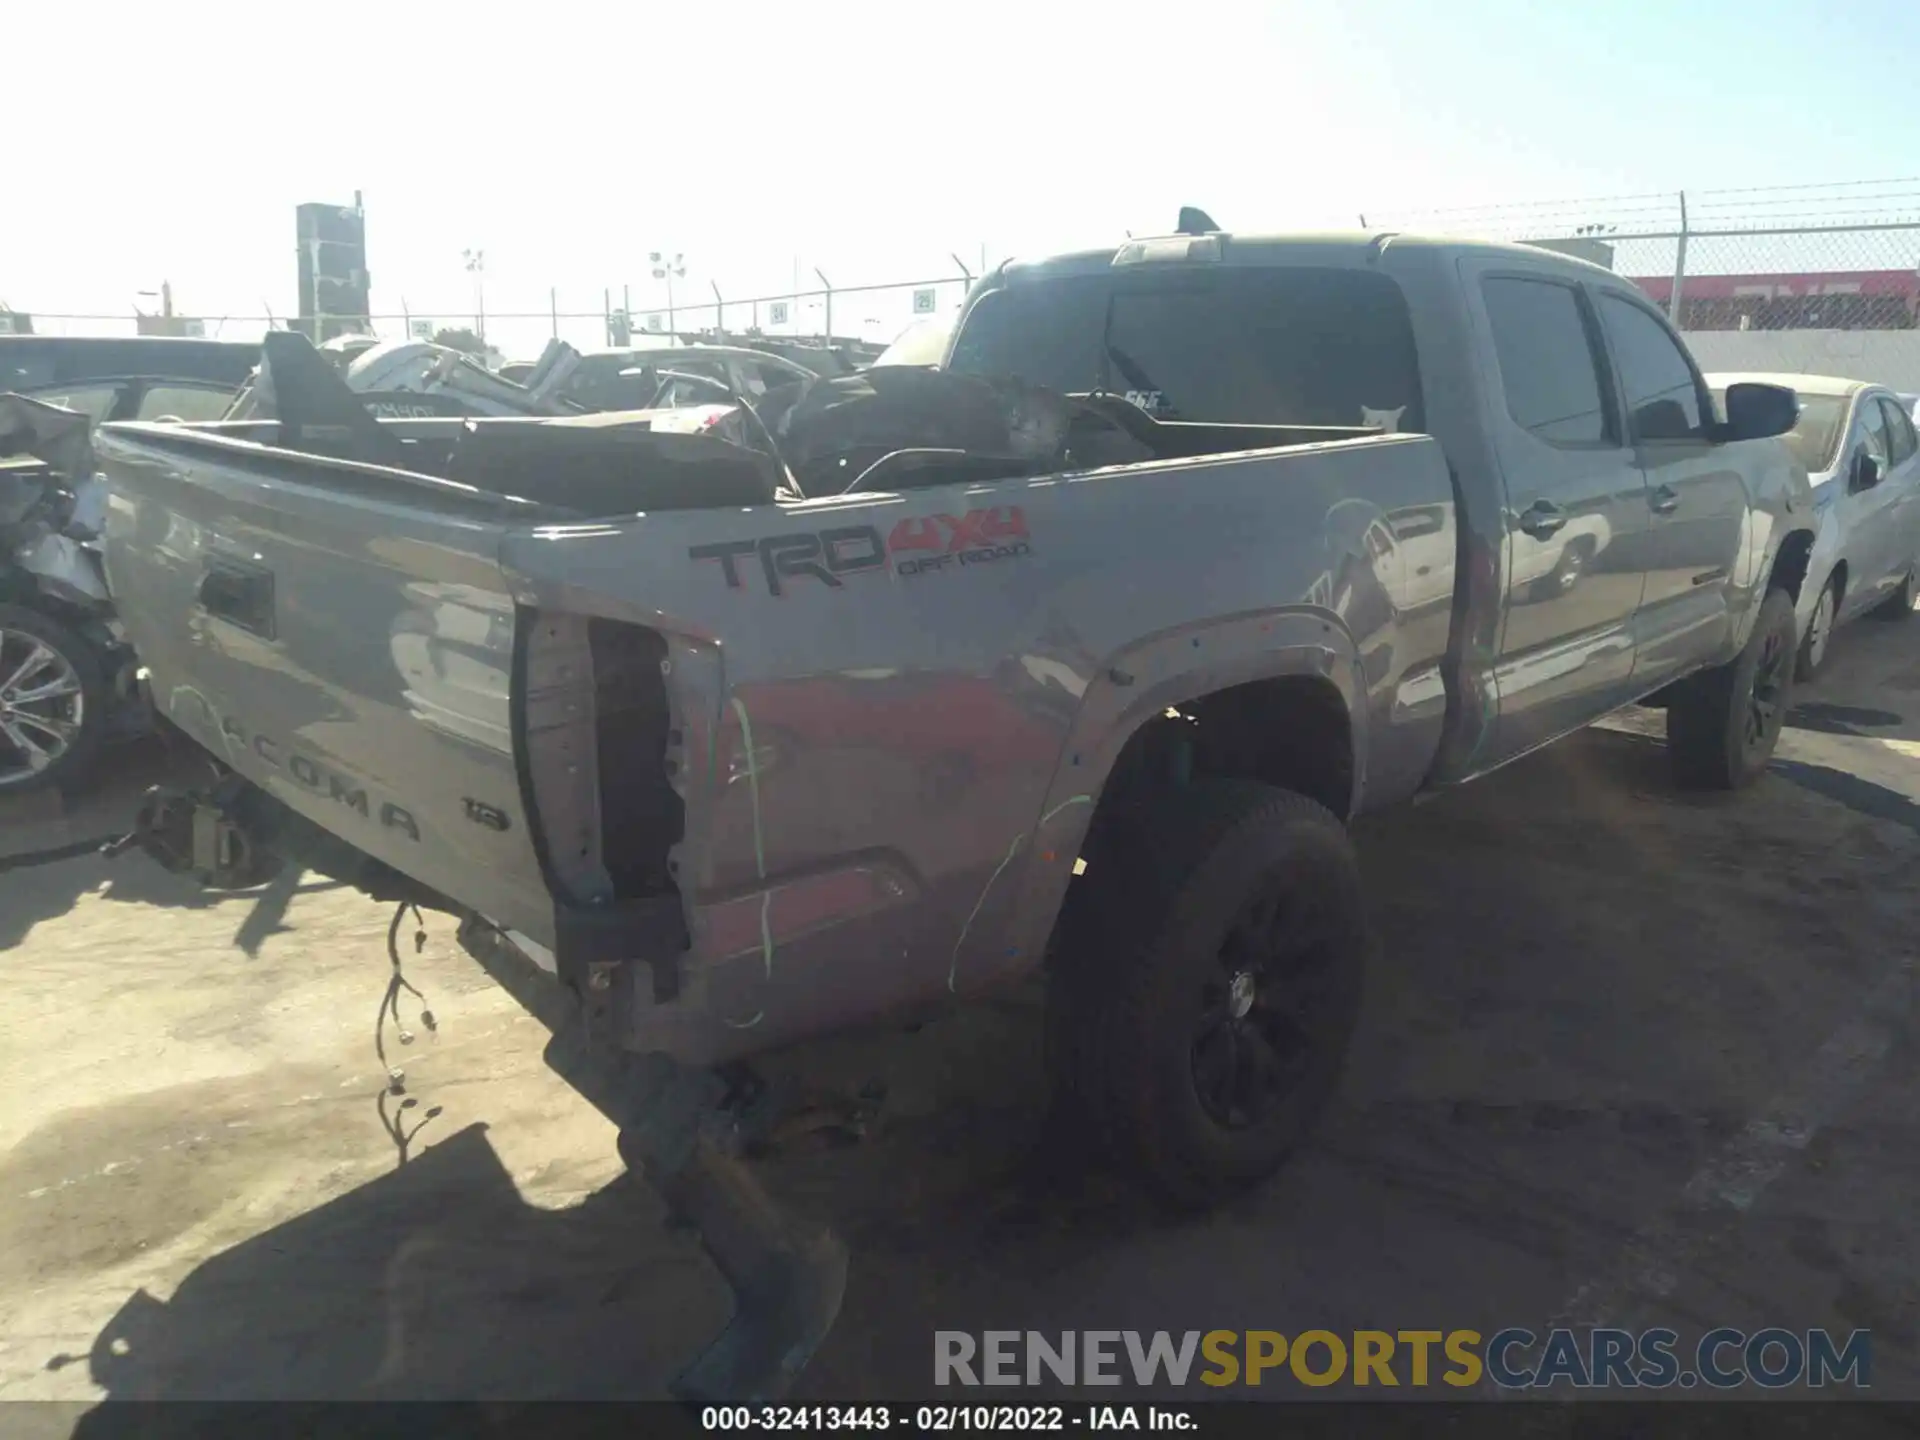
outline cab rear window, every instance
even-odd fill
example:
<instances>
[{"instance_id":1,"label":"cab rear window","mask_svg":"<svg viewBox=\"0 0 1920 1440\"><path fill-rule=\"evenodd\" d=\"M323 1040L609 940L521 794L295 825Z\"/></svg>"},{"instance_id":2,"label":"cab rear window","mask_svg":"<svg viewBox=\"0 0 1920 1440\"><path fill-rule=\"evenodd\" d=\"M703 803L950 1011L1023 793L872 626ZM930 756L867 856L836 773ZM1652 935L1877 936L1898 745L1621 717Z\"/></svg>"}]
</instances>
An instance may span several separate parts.
<instances>
[{"instance_id":1,"label":"cab rear window","mask_svg":"<svg viewBox=\"0 0 1920 1440\"><path fill-rule=\"evenodd\" d=\"M1078 275L1019 282L981 297L966 317L949 368L968 373L1010 375L1071 394L1099 390L1124 394L1160 419L1420 431L1424 426L1414 341L1404 298L1393 279L1368 271L1318 267L1228 267L1147 275Z\"/></svg>"}]
</instances>

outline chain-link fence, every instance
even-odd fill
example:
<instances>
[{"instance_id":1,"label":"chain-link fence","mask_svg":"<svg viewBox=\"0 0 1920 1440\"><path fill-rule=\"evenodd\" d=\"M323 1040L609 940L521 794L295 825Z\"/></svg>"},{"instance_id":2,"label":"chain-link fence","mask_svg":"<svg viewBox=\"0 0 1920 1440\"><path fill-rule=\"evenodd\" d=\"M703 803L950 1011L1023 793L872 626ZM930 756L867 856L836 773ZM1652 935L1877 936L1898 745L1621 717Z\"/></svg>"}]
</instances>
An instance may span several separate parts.
<instances>
[{"instance_id":1,"label":"chain-link fence","mask_svg":"<svg viewBox=\"0 0 1920 1440\"><path fill-rule=\"evenodd\" d=\"M1825 373L1878 381L1903 390L1920 391L1920 179L1607 198L1364 218L1373 224L1539 243L1591 259L1631 278L1675 320L1704 369Z\"/></svg>"},{"instance_id":2,"label":"chain-link fence","mask_svg":"<svg viewBox=\"0 0 1920 1440\"><path fill-rule=\"evenodd\" d=\"M1904 389L1920 389L1920 179L1512 203L1417 213L1369 213L1358 217L1365 228L1434 231L1478 238L1529 241L1587 256L1630 278L1674 317L1705 366L1722 369L1824 370L1867 375ZM973 273L955 256L948 272L929 279L872 285L835 286L818 270L816 288L735 298L717 284L659 305L634 309L625 290L549 290L544 308L488 311L483 292L442 307L409 305L371 318L371 329L381 337L431 336L449 328L478 332L502 358L532 358L551 337L584 349L644 342L648 336L826 338L884 347L915 323L951 315L965 295ZM132 316L32 314L32 328L43 334L135 334ZM209 336L252 339L276 321L269 316L205 316L199 327Z\"/></svg>"},{"instance_id":3,"label":"chain-link fence","mask_svg":"<svg viewBox=\"0 0 1920 1440\"><path fill-rule=\"evenodd\" d=\"M414 306L366 317L363 327L383 339L430 338L449 330L480 336L495 353L507 359L532 358L555 337L583 350L648 343L648 338L672 335L716 341L749 336L839 342L878 350L919 322L937 321L958 309L974 276L958 266L951 275L901 282L811 289L739 298L690 296L670 305L630 309L622 291L602 290L588 310L554 289L544 310L486 309L484 294L440 308ZM140 332L142 317L25 311L33 333L48 335L132 335ZM269 328L305 322L266 315L215 315L174 323L174 331L225 339L255 340ZM7 330L7 312L0 310L0 332ZM363 328L357 316L347 328Z\"/></svg>"},{"instance_id":4,"label":"chain-link fence","mask_svg":"<svg viewBox=\"0 0 1920 1440\"><path fill-rule=\"evenodd\" d=\"M1914 330L1920 291L1920 180L1635 196L1370 217L1393 228L1443 229L1485 238L1532 241L1582 254L1634 279L1688 331L1821 329Z\"/></svg>"}]
</instances>

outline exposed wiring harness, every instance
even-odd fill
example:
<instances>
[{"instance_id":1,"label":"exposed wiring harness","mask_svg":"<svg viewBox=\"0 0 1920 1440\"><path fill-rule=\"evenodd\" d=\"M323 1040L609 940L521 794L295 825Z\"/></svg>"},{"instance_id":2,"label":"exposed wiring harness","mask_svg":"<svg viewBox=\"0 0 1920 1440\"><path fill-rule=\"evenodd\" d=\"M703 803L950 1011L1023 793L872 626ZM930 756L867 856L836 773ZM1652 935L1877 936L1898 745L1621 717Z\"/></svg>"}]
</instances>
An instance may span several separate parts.
<instances>
[{"instance_id":1,"label":"exposed wiring harness","mask_svg":"<svg viewBox=\"0 0 1920 1440\"><path fill-rule=\"evenodd\" d=\"M419 1022L428 1032L437 1032L437 1022L421 991L405 978L399 943L400 926L409 909L415 918L414 951L417 955L423 950L427 935L418 905L402 901L396 908L388 929L387 947L391 971L376 1020L375 1050L385 1071L386 1082L376 1096L376 1107L382 1126L395 1146L400 1166L408 1162L412 1142L421 1130L442 1113L440 1105L429 1107L415 1125L407 1126L404 1113L417 1107L419 1101L405 1094L405 1071L388 1063L384 1045L384 1032L389 1016L394 1021L401 1045L410 1045L415 1037L406 1027L399 1010L399 996L404 989L421 1003ZM398 1097L398 1106L390 1108L389 1101Z\"/></svg>"},{"instance_id":2,"label":"exposed wiring harness","mask_svg":"<svg viewBox=\"0 0 1920 1440\"><path fill-rule=\"evenodd\" d=\"M419 1022L428 1032L437 1032L437 1022L422 993L405 976L398 942L401 923L409 910L415 919L414 952L417 956L423 950L427 936L418 906L410 902L401 902L396 908L388 929L387 946L391 972L377 1015L375 1037L376 1053L386 1074L388 1094L404 1094L405 1072L389 1062L384 1045L384 1034L387 1022L391 1016L401 1045L410 1045L416 1037L406 1026L399 1009L399 999L403 990L418 999L421 1005Z\"/></svg>"}]
</instances>

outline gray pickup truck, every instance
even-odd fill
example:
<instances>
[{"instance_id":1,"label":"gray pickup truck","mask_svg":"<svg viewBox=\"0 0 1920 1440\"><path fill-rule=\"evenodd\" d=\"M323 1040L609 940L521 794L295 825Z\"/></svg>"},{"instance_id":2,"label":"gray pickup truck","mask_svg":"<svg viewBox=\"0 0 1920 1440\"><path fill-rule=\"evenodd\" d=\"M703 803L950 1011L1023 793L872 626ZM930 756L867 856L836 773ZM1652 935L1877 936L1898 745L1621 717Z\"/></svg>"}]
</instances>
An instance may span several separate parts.
<instances>
[{"instance_id":1,"label":"gray pickup truck","mask_svg":"<svg viewBox=\"0 0 1920 1440\"><path fill-rule=\"evenodd\" d=\"M469 949L570 995L594 1044L694 1072L844 1026L904 1015L1049 967L1049 1043L1065 1095L1118 1156L1175 1203L1202 1203L1276 1168L1334 1088L1358 1004L1367 928L1346 821L1469 780L1635 701L1663 705L1678 780L1732 789L1765 768L1783 720L1814 520L1805 473L1777 440L1797 419L1791 390L1739 384L1718 412L1684 344L1627 280L1545 250L1381 234L1238 238L1209 230L1000 268L974 286L940 368L831 380L840 416L915 387L1016 386L1006 446L953 445L938 415L913 447L843 425L837 451L797 443L795 413L720 437L623 430L617 420L377 423L325 410L255 427L104 426L96 444L114 493L105 549L111 582L162 711L230 772L211 794L157 797L142 820L146 848L178 867L240 879L269 851L462 916Z\"/></svg>"}]
</instances>

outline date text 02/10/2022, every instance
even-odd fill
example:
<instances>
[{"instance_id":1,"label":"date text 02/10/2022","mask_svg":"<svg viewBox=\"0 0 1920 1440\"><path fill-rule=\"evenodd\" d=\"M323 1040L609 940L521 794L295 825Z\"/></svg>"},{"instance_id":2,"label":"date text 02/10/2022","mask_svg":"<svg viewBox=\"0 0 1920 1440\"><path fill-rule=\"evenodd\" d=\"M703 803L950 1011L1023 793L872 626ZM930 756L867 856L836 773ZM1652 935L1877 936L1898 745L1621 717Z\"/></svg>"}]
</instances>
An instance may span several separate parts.
<instances>
[{"instance_id":1,"label":"date text 02/10/2022","mask_svg":"<svg viewBox=\"0 0 1920 1440\"><path fill-rule=\"evenodd\" d=\"M943 1404L911 1406L882 1404L783 1406L707 1406L701 1412L701 1428L709 1432L809 1431L889 1431L897 1428L910 1433L987 1432L1044 1432L1134 1430L1174 1433L1195 1431L1199 1426L1192 1410L1156 1405L1037 1405Z\"/></svg>"}]
</instances>

